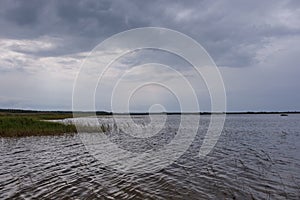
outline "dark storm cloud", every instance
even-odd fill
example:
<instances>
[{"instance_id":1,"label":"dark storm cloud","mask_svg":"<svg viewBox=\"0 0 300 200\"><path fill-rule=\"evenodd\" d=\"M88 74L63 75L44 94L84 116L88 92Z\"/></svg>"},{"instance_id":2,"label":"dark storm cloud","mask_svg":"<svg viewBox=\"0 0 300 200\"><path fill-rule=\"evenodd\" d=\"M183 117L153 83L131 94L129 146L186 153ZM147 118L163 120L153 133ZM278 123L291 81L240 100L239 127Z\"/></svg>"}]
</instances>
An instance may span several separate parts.
<instances>
[{"instance_id":1,"label":"dark storm cloud","mask_svg":"<svg viewBox=\"0 0 300 200\"><path fill-rule=\"evenodd\" d=\"M1 28L0 34L2 38L32 39L44 36L58 37L64 40L55 50L39 51L40 56L57 56L72 53L88 51L104 39L119 32L133 28L148 26L160 26L178 30L194 38L203 45L217 62L220 66L240 67L254 65L257 61L255 57L257 51L267 44L266 38L273 37L287 37L291 35L299 35L299 26L293 23L299 22L299 15L291 16L299 12L299 3L295 1L206 1L100 1L96 0L82 1L8 1L1 1L1 18L0 22ZM294 17L294 22L289 19Z\"/></svg>"},{"instance_id":2,"label":"dark storm cloud","mask_svg":"<svg viewBox=\"0 0 300 200\"><path fill-rule=\"evenodd\" d=\"M20 26L27 25L35 24L37 22L41 8L43 5L42 1L35 0L31 2L23 1L11 1L11 3L7 8L4 13L4 17L8 20L13 22Z\"/></svg>"}]
</instances>

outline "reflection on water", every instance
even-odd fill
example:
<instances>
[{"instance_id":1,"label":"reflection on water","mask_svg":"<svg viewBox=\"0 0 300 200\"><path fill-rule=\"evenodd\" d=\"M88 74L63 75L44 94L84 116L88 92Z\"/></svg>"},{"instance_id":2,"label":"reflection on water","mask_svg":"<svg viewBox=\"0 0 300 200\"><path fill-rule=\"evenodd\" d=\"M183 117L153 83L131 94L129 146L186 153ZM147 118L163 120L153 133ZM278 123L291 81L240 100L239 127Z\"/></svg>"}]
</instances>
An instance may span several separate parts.
<instances>
[{"instance_id":1,"label":"reflection on water","mask_svg":"<svg viewBox=\"0 0 300 200\"><path fill-rule=\"evenodd\" d=\"M1 162L0 169L0 199L27 199L33 198L60 199L64 198L79 199L163 199L300 199L300 115L290 115L286 117L281 117L277 115L228 115L223 132L217 144L211 153L204 158L199 158L197 154L201 145L205 131L209 121L209 116L201 116L200 128L197 136L187 152L174 163L159 171L147 174L127 173L122 173L107 167L102 163L94 158L85 148L78 135L72 136L31 137L14 139L1 138L0 155ZM170 116L167 121L167 127L162 134L155 135L149 142L150 146L156 143L160 145L162 141L168 143L174 134L181 116ZM112 134L111 139L128 150L132 147L134 151L139 152L144 148L150 148L139 140L129 139L123 135ZM137 116L135 121L149 123L143 117Z\"/></svg>"}]
</instances>

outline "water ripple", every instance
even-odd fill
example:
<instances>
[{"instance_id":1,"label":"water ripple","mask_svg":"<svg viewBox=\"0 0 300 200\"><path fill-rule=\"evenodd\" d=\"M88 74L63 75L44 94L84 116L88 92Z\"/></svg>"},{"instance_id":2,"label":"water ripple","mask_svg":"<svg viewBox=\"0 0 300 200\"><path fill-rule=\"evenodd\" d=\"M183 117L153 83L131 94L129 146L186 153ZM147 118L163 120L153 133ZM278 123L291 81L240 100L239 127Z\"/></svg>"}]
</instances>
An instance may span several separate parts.
<instances>
[{"instance_id":1,"label":"water ripple","mask_svg":"<svg viewBox=\"0 0 300 200\"><path fill-rule=\"evenodd\" d=\"M209 118L204 117L200 124L199 134L187 152L171 165L157 172L145 174L131 173L121 173L107 167L102 163L91 156L82 143L78 136L61 136L31 137L12 139L2 138L0 149L1 153L0 178L0 199L300 199L300 159L299 155L300 145L300 115L292 115L283 121L280 117L273 115L235 115L228 116L222 136L213 151L205 158L197 158L197 153L201 145ZM172 126L179 116L171 116L175 118L161 134L153 137L147 143L131 139L123 140L121 135L113 135L112 139L129 149L133 148L135 152L141 152L153 147L154 142L160 145L172 139L175 128ZM141 121L141 115L137 121Z\"/></svg>"}]
</instances>

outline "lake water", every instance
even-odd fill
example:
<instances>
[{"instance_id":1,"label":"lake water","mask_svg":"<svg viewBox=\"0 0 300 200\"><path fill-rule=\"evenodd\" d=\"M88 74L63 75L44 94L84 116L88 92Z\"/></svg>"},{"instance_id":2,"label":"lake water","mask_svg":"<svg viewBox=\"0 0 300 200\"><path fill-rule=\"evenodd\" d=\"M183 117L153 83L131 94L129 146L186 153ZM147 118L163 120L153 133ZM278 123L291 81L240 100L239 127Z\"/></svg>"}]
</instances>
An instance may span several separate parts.
<instances>
[{"instance_id":1,"label":"lake water","mask_svg":"<svg viewBox=\"0 0 300 200\"><path fill-rule=\"evenodd\" d=\"M117 199L300 199L300 115L292 114L287 117L267 114L269 115L227 115L223 131L214 149L205 157L199 157L198 153L209 121L209 116L202 116L199 125L199 130L189 149L172 164L156 171L145 173L126 173L113 169L94 157L82 140L81 135L14 138L1 138L0 149L0 199ZM109 133L110 140L121 148L138 154L153 148L160 149L165 143L170 143L176 134L180 119L180 115L170 115L161 132L148 138L142 138L136 139L125 134ZM138 126L127 126L127 131L130 130L134 134L140 125L149 123L149 118L145 116L132 116ZM99 119L103 123L110 123L110 117ZM120 117L121 122L129 119ZM190 120L193 121L194 116L190 114ZM102 148L106 148L103 142Z\"/></svg>"}]
</instances>

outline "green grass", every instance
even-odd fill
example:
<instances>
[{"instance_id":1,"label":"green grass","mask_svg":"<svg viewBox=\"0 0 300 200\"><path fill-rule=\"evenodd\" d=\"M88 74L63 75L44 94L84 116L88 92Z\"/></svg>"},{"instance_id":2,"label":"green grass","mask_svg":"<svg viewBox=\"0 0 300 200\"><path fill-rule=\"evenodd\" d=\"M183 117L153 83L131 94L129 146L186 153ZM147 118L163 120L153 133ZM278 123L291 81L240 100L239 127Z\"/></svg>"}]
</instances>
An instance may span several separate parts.
<instances>
[{"instance_id":1,"label":"green grass","mask_svg":"<svg viewBox=\"0 0 300 200\"><path fill-rule=\"evenodd\" d=\"M69 124L65 124L54 122L43 121L39 119L34 117L22 116L4 116L6 117L1 116L0 119L0 136L3 137L15 137L28 136L51 135L58 135L68 133L77 133L75 125Z\"/></svg>"},{"instance_id":2,"label":"green grass","mask_svg":"<svg viewBox=\"0 0 300 200\"><path fill-rule=\"evenodd\" d=\"M87 126L83 126L77 127L74 124L68 123L70 124L65 124L57 122L45 121L48 120L56 120L70 118L74 117L72 113L68 113L60 112L62 113L52 112L40 112L36 113L16 112L0 112L0 137L13 137L34 136L53 135L57 135L77 133L77 128L78 128L80 132L106 132L113 128L108 125L102 125L98 127ZM83 113L79 115L83 117L86 116L90 116L90 113Z\"/></svg>"},{"instance_id":3,"label":"green grass","mask_svg":"<svg viewBox=\"0 0 300 200\"><path fill-rule=\"evenodd\" d=\"M60 119L71 118L73 117L72 113L53 113L49 112L33 113L14 113L4 112L0 112L0 118L5 117L28 117L36 119L45 120Z\"/></svg>"}]
</instances>

